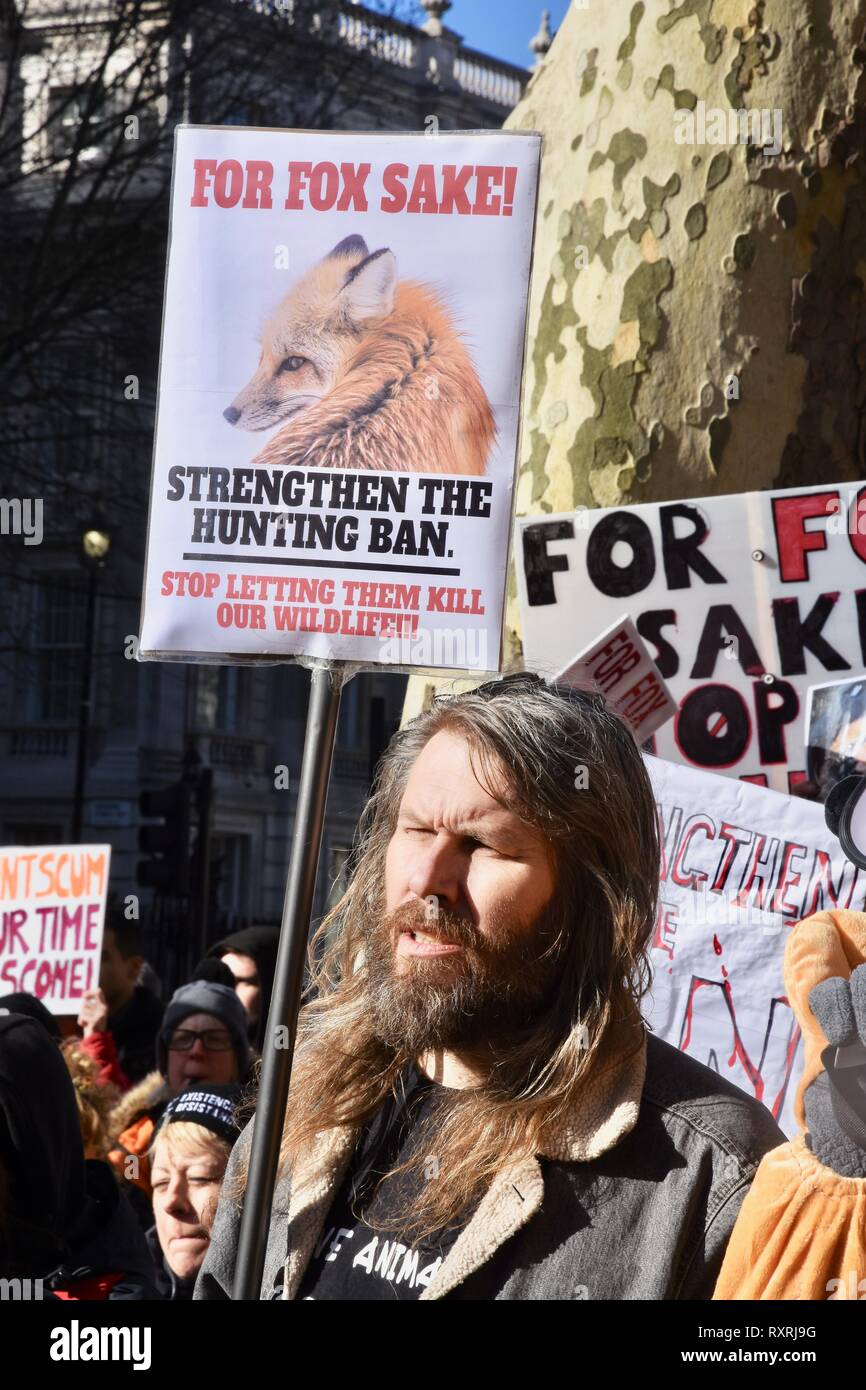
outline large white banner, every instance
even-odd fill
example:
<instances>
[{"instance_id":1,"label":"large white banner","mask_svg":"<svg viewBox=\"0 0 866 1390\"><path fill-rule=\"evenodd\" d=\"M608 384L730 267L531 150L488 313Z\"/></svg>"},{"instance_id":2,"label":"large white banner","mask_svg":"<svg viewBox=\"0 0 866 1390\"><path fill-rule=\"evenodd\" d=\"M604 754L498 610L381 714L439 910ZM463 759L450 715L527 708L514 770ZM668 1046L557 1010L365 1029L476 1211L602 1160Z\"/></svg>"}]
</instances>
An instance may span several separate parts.
<instances>
[{"instance_id":1,"label":"large white banner","mask_svg":"<svg viewBox=\"0 0 866 1390\"><path fill-rule=\"evenodd\" d=\"M628 611L678 705L677 715L656 734L655 751L663 757L786 791L804 776L804 709L807 687L841 675L866 671L866 489L854 484L745 494L519 519L515 550L526 665L552 676L607 625Z\"/></svg>"},{"instance_id":2,"label":"large white banner","mask_svg":"<svg viewBox=\"0 0 866 1390\"><path fill-rule=\"evenodd\" d=\"M643 1012L655 1032L765 1103L788 1134L797 1132L791 1108L803 1062L799 1028L786 996L782 973L783 955L788 933L797 922L817 911L838 908L862 911L866 905L866 874L846 859L836 838L826 829L822 805L650 757L646 758L659 812L663 849L659 912L651 954L655 979Z\"/></svg>"},{"instance_id":3,"label":"large white banner","mask_svg":"<svg viewBox=\"0 0 866 1390\"><path fill-rule=\"evenodd\" d=\"M251 660L299 656L436 669L498 670L516 452L529 273L541 137L523 133L404 135L181 126L176 133L170 238L140 649L143 659Z\"/></svg>"}]
</instances>

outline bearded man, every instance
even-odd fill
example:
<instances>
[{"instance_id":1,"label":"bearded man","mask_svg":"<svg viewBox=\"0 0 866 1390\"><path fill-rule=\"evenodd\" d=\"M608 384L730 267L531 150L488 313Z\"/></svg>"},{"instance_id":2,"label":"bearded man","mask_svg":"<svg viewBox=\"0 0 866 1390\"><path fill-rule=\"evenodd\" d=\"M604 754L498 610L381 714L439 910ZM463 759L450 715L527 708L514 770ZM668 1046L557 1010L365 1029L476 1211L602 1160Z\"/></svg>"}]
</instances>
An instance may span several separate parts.
<instances>
[{"instance_id":1,"label":"bearded man","mask_svg":"<svg viewBox=\"0 0 866 1390\"><path fill-rule=\"evenodd\" d=\"M762 1156L784 1138L766 1108L647 1030L639 1009L648 985L661 860L657 816L647 769L630 731L596 695L547 686L535 676L519 674L436 702L391 741L361 825L358 865L343 899L322 924L311 960L313 996L301 1013L261 1297L297 1299L710 1299L735 1218ZM250 1127L235 1149L196 1298L229 1298L231 1293Z\"/></svg>"}]
</instances>

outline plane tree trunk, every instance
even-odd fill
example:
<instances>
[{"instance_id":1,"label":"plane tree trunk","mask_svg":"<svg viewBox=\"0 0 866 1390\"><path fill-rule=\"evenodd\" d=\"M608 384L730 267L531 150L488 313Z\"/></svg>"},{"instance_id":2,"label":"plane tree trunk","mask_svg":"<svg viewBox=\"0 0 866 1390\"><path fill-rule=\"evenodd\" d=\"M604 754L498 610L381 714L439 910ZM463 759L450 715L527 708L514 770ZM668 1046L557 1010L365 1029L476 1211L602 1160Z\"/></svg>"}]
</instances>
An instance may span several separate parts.
<instances>
[{"instance_id":1,"label":"plane tree trunk","mask_svg":"<svg viewBox=\"0 0 866 1390\"><path fill-rule=\"evenodd\" d=\"M519 515L866 478L866 0L637 0L574 2L542 66L506 126L544 132L517 497ZM506 621L510 659L520 661L519 615L512 573ZM411 681L406 715L429 700L430 682Z\"/></svg>"}]
</instances>

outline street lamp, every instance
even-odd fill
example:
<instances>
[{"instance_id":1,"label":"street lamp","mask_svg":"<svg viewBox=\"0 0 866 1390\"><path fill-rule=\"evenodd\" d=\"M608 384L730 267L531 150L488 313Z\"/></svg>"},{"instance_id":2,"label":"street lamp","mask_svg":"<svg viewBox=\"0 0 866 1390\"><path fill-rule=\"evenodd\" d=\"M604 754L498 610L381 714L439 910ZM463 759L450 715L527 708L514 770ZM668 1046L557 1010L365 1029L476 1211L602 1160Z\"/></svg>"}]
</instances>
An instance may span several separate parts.
<instances>
[{"instance_id":1,"label":"street lamp","mask_svg":"<svg viewBox=\"0 0 866 1390\"><path fill-rule=\"evenodd\" d=\"M86 530L82 536L82 546L86 559L99 565L104 561L110 547L110 537L105 529L98 527L93 527Z\"/></svg>"},{"instance_id":2,"label":"street lamp","mask_svg":"<svg viewBox=\"0 0 866 1390\"><path fill-rule=\"evenodd\" d=\"M81 535L82 560L88 572L88 585L77 745L73 810L72 843L80 843L83 835L83 818L88 736L90 723L94 625L99 571L103 568L111 543L110 535L101 519L97 518L88 525Z\"/></svg>"}]
</instances>

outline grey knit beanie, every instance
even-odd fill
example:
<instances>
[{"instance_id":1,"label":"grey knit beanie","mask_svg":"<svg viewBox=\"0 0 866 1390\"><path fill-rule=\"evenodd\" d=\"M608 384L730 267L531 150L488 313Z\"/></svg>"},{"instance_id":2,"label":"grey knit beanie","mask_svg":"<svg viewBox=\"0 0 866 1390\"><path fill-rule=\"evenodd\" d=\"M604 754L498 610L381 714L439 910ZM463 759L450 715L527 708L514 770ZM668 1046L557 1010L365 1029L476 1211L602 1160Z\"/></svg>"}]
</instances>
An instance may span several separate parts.
<instances>
[{"instance_id":1,"label":"grey knit beanie","mask_svg":"<svg viewBox=\"0 0 866 1390\"><path fill-rule=\"evenodd\" d=\"M245 1080L251 1061L251 1055L248 1039L248 1023L246 1013L235 990L225 985L203 980L197 980L177 988L167 1006L157 1040L156 1057L158 1068L163 1075L167 1075L167 1060L168 1044L172 1034L185 1018L197 1013L211 1014L220 1020L231 1035L238 1063L240 1082Z\"/></svg>"}]
</instances>

